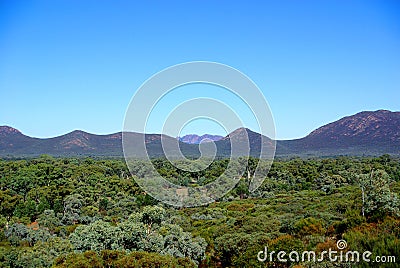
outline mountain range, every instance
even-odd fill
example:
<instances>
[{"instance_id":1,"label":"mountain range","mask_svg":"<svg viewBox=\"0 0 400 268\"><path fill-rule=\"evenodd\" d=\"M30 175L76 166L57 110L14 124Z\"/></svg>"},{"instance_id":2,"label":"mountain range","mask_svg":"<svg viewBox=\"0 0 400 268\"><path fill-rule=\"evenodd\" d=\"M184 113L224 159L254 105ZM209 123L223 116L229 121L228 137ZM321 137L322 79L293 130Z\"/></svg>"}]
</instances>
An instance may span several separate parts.
<instances>
[{"instance_id":1,"label":"mountain range","mask_svg":"<svg viewBox=\"0 0 400 268\"><path fill-rule=\"evenodd\" d=\"M291 140L276 140L276 157L296 156L304 157L349 155L358 156L368 156L385 154L400 155L400 112L393 112L385 110L365 111L341 119L318 128L303 138ZM121 132L107 135L96 135L77 130L61 136L43 139L26 136L17 129L7 126L0 126L0 157L31 157L46 154L57 156L123 157ZM178 142L179 147L184 155L194 157L199 157L199 142L203 139L215 140L217 151L217 156L222 157L229 156L232 138L239 144L243 141L246 134L249 138L251 155L258 156L262 142L267 143L269 147L273 141L257 133L245 128L239 128L225 137L206 135L201 136L193 135L177 139L169 136L157 134L125 133L139 140L144 139L148 153L152 157L158 157L163 156L162 141L171 144Z\"/></svg>"}]
</instances>

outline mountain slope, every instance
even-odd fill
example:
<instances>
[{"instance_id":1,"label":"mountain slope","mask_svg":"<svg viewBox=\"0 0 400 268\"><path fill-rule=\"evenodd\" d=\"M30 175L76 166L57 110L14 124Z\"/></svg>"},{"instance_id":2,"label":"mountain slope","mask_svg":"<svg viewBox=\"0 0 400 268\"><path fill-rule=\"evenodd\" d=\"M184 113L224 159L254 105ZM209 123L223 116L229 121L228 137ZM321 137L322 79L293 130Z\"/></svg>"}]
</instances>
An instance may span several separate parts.
<instances>
[{"instance_id":1,"label":"mountain slope","mask_svg":"<svg viewBox=\"0 0 400 268\"><path fill-rule=\"evenodd\" d=\"M379 110L375 112L361 112L352 116L348 116L319 128L310 133L306 138L308 142L317 143L322 141L330 145L332 144L346 146L346 145L355 143L362 144L367 143L372 141L377 142L389 143L393 142L395 143L400 141L400 112L392 112L385 110Z\"/></svg>"},{"instance_id":2,"label":"mountain slope","mask_svg":"<svg viewBox=\"0 0 400 268\"><path fill-rule=\"evenodd\" d=\"M236 144L236 148L232 154L236 156L245 155L249 154L252 156L256 157L260 156L261 146L264 145L264 148L270 152L275 142L267 137L246 128L239 128L228 135L219 141L215 142L218 149L218 156L229 156L231 153L231 143ZM267 156L272 156L269 152ZM249 143L245 142L248 138ZM248 147L251 147L249 152Z\"/></svg>"},{"instance_id":3,"label":"mountain slope","mask_svg":"<svg viewBox=\"0 0 400 268\"><path fill-rule=\"evenodd\" d=\"M34 142L38 140L39 139L32 138L27 136L23 134L18 130L14 128L7 126L0 126L0 154L5 154L8 152L12 152L18 150L23 150L28 147Z\"/></svg>"},{"instance_id":4,"label":"mountain slope","mask_svg":"<svg viewBox=\"0 0 400 268\"><path fill-rule=\"evenodd\" d=\"M367 111L358 113L354 115L345 117L336 121L323 126L315 130L305 137L301 139L278 142L277 154L297 154L301 151L301 154L320 155L372 155L388 153L393 154L400 154L400 112L393 112L385 110L379 110L377 111Z\"/></svg>"}]
</instances>

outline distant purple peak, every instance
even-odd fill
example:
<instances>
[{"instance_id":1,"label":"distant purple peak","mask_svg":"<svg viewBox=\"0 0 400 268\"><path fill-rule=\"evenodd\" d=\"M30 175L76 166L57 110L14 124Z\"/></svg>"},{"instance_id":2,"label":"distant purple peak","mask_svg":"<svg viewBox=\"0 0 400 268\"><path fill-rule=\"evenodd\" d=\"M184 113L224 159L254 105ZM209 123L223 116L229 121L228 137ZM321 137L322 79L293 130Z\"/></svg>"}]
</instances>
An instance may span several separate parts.
<instances>
[{"instance_id":1,"label":"distant purple peak","mask_svg":"<svg viewBox=\"0 0 400 268\"><path fill-rule=\"evenodd\" d=\"M213 141L217 141L223 139L224 137L219 135L205 134L204 134L200 136L196 134L187 134L182 137L178 137L179 141L180 141L191 144L198 144L202 142L204 140Z\"/></svg>"}]
</instances>

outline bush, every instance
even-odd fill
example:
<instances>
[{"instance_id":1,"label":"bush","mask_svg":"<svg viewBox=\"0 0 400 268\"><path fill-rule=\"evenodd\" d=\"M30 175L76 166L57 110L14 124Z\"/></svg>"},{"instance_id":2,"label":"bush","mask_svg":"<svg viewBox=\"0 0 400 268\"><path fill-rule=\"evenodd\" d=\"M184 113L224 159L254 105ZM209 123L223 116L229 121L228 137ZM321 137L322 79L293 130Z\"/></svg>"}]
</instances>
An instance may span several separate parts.
<instances>
[{"instance_id":1,"label":"bush","mask_svg":"<svg viewBox=\"0 0 400 268\"><path fill-rule=\"evenodd\" d=\"M83 253L72 253L57 258L54 263L53 267L58 268L83 267L81 268L100 267L131 268L140 268L144 267L155 268L171 267L182 268L196 267L196 265L187 258L175 258L171 256L156 254L158 253L136 252L132 252L128 254L124 251L105 250L98 253L91 251L87 251Z\"/></svg>"}]
</instances>

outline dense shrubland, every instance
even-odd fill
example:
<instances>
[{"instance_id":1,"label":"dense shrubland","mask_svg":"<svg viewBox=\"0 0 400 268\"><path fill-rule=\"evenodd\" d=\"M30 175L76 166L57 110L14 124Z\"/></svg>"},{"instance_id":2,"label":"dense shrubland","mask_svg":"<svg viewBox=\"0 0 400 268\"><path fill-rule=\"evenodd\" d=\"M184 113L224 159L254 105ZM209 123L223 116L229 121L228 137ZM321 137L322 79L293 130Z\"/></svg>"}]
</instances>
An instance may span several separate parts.
<instances>
[{"instance_id":1,"label":"dense shrubland","mask_svg":"<svg viewBox=\"0 0 400 268\"><path fill-rule=\"evenodd\" d=\"M337 239L346 239L349 249L361 251L369 250L375 255L396 256L400 263L400 220L399 203L400 181L400 161L391 157L365 158L296 159L275 161L263 185L253 193L248 192L248 186L257 161L250 158L246 172L234 189L218 201L203 207L178 209L163 205L144 193L138 186L122 160L66 159L56 159L46 155L36 159L18 160L0 160L0 267L193 267L199 265L205 267L291 267L294 263L262 263L257 260L257 253L267 246L271 250L313 250L320 252L329 248L335 248ZM160 173L175 183L188 186L204 185L216 179L226 168L228 160L224 159L216 161L204 171L193 173L177 169L165 159L153 159L154 164ZM386 267L395 267L394 263ZM332 264L323 263L327 267Z\"/></svg>"}]
</instances>

